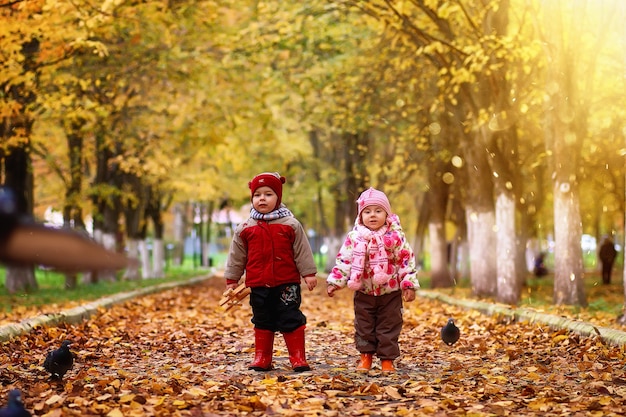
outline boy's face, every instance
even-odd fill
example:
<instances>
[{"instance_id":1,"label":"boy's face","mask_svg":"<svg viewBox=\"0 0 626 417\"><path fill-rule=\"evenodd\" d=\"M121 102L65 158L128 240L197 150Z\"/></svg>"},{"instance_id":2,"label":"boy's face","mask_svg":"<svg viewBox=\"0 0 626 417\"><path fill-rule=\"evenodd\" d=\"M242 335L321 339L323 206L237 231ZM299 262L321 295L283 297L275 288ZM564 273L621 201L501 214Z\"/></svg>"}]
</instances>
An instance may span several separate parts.
<instances>
[{"instance_id":1,"label":"boy's face","mask_svg":"<svg viewBox=\"0 0 626 417\"><path fill-rule=\"evenodd\" d=\"M379 229L384 225L386 221L387 215L386 211L381 206L377 205L372 205L364 208L361 213L361 220L362 224L371 230L375 231Z\"/></svg>"},{"instance_id":2,"label":"boy's face","mask_svg":"<svg viewBox=\"0 0 626 417\"><path fill-rule=\"evenodd\" d=\"M252 204L255 210L263 214L269 213L275 209L278 201L278 196L270 187L266 186L262 186L255 190L254 194L252 196Z\"/></svg>"}]
</instances>

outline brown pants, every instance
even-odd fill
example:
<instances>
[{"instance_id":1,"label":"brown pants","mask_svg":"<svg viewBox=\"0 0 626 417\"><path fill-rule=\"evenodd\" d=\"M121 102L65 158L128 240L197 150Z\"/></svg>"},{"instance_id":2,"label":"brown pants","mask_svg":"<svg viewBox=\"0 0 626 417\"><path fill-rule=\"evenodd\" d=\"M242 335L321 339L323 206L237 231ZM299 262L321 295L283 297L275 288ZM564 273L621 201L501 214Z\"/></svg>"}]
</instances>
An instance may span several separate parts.
<instances>
[{"instance_id":1,"label":"brown pants","mask_svg":"<svg viewBox=\"0 0 626 417\"><path fill-rule=\"evenodd\" d=\"M367 295L357 291L354 296L355 324L355 342L357 350L361 353L374 353L381 359L396 359L400 354L398 339L403 325L402 310L402 292L398 291L380 296Z\"/></svg>"}]
</instances>

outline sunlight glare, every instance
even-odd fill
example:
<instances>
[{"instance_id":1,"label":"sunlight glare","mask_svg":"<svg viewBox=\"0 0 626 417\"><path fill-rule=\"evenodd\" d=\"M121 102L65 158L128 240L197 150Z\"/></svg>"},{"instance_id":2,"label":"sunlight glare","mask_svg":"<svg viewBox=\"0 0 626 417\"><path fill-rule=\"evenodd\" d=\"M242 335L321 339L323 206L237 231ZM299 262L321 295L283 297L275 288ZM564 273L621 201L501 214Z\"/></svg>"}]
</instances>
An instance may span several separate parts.
<instances>
[{"instance_id":1,"label":"sunlight glare","mask_svg":"<svg viewBox=\"0 0 626 417\"><path fill-rule=\"evenodd\" d=\"M449 185L453 183L454 181L454 176L453 174L449 172L445 172L442 176L442 179L445 184Z\"/></svg>"},{"instance_id":2,"label":"sunlight glare","mask_svg":"<svg viewBox=\"0 0 626 417\"><path fill-rule=\"evenodd\" d=\"M461 168L463 165L463 160L460 156L456 155L452 157L451 162L453 166L457 168Z\"/></svg>"},{"instance_id":3,"label":"sunlight glare","mask_svg":"<svg viewBox=\"0 0 626 417\"><path fill-rule=\"evenodd\" d=\"M440 133L441 131L441 127L439 123L431 123L429 126L429 130L432 135L436 135Z\"/></svg>"}]
</instances>

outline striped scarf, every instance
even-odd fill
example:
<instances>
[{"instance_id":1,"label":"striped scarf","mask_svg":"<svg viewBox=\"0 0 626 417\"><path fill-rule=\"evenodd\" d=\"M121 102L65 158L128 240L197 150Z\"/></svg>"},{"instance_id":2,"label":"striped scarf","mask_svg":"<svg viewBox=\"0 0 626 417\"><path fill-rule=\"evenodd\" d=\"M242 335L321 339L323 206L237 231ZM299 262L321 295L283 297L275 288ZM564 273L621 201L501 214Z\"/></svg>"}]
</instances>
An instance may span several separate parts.
<instances>
[{"instance_id":1,"label":"striped scarf","mask_svg":"<svg viewBox=\"0 0 626 417\"><path fill-rule=\"evenodd\" d=\"M377 285L382 285L388 281L391 276L387 273L388 265L388 258L383 240L383 236L388 231L388 226L386 225L376 231L372 231L366 227L361 225L355 225L355 229L358 233L354 246L352 260L350 277L347 284L349 288L356 291L362 289L362 280L365 267L366 256L369 261L369 267L373 273L373 282Z\"/></svg>"},{"instance_id":2,"label":"striped scarf","mask_svg":"<svg viewBox=\"0 0 626 417\"><path fill-rule=\"evenodd\" d=\"M265 214L259 212L253 208L251 208L251 212L250 217L256 220L261 220L268 221L290 216L293 216L293 214L285 205L281 204L279 208Z\"/></svg>"}]
</instances>

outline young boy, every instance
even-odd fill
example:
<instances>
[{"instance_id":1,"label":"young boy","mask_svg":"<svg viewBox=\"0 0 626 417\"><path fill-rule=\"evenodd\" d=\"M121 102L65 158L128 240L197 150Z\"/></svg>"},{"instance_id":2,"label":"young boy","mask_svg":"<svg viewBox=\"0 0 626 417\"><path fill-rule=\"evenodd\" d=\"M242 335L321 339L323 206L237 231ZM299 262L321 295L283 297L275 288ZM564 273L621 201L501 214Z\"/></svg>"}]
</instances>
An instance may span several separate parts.
<instances>
[{"instance_id":1,"label":"young boy","mask_svg":"<svg viewBox=\"0 0 626 417\"><path fill-rule=\"evenodd\" d=\"M275 331L281 332L284 337L293 371L299 372L311 370L305 355L305 331L306 318L300 309L301 301L301 283L302 277L311 292L317 285L315 261L306 234L301 224L281 201L285 178L276 173L266 173L255 176L249 183L252 206L250 218L237 227L231 244L225 271L225 275L227 288L235 288L244 273L246 286L251 288L250 303L252 310L255 335L255 358L248 368L258 371L268 371L272 369L273 344Z\"/></svg>"},{"instance_id":2,"label":"young boy","mask_svg":"<svg viewBox=\"0 0 626 417\"><path fill-rule=\"evenodd\" d=\"M414 253L406 239L398 218L392 211L387 197L384 193L372 187L361 194L357 201L358 213L353 230L349 232L336 258L336 265L327 278L327 293L331 298L338 289L347 287L354 291L355 329L355 345L360 354L360 361L356 370L366 372L371 369L374 353L381 359L381 368L383 372L396 372L393 362L400 354L398 339L403 325L402 312L403 298L406 302L415 300L415 289L419 288Z\"/></svg>"}]
</instances>

